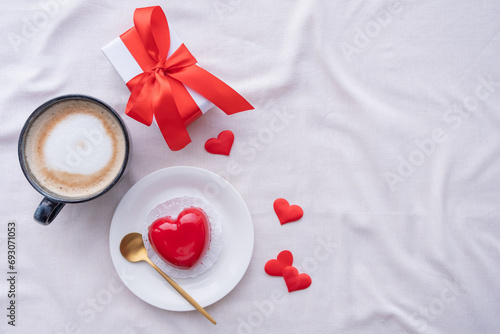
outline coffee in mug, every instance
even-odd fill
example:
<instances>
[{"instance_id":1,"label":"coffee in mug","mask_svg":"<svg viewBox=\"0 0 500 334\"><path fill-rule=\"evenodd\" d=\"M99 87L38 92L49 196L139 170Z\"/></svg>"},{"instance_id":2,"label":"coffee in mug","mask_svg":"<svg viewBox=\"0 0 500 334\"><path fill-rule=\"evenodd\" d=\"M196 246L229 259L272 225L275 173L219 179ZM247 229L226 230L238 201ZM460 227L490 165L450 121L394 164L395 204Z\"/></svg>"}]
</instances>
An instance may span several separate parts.
<instances>
[{"instance_id":1,"label":"coffee in mug","mask_svg":"<svg viewBox=\"0 0 500 334\"><path fill-rule=\"evenodd\" d=\"M105 192L115 184L122 174L127 163L129 146L127 131L120 117L108 106L101 101L86 96L76 95L70 95L51 100L37 109L28 120L20 137L19 152L21 165L26 176L32 185L50 201L55 211L60 204L60 210L65 203L83 202L94 198ZM56 211L53 217L38 217L35 212L35 220L52 219L60 212ZM45 211L51 208L41 208Z\"/></svg>"}]
</instances>

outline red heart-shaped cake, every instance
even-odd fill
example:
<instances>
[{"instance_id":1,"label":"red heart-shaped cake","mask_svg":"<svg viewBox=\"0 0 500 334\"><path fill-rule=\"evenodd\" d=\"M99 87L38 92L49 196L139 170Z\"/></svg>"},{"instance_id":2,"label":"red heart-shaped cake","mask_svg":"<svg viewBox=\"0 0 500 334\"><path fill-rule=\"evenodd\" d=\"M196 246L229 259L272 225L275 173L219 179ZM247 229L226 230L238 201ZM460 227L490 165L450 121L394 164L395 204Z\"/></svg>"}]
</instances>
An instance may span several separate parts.
<instances>
[{"instance_id":1,"label":"red heart-shaped cake","mask_svg":"<svg viewBox=\"0 0 500 334\"><path fill-rule=\"evenodd\" d=\"M176 219L169 217L160 218L154 221L150 226L148 234L149 240L154 250L162 260L178 268L184 269L188 269L194 266L207 250L210 239L210 229L207 217L201 209L191 207L183 210Z\"/></svg>"}]
</instances>

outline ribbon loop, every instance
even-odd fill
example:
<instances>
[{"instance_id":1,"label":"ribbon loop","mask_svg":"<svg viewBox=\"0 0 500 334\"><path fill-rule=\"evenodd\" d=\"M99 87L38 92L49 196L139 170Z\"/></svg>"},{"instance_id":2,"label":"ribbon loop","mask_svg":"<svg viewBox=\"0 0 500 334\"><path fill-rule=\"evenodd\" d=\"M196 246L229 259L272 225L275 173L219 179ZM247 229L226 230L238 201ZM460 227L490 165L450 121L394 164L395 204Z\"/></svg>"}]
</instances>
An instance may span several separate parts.
<instances>
[{"instance_id":1,"label":"ribbon loop","mask_svg":"<svg viewBox=\"0 0 500 334\"><path fill-rule=\"evenodd\" d=\"M201 111L184 86L188 86L196 91L222 110L228 115L253 108L248 102L229 86L208 72L199 67L195 58L183 44L167 58L170 47L170 31L166 17L160 6L137 8L134 13L134 27L121 36L124 43L144 71L129 81L127 85L131 92L125 112L129 116L140 122L149 126L154 118L171 150L180 150L191 141L186 128L188 124L202 115Z\"/></svg>"}]
</instances>

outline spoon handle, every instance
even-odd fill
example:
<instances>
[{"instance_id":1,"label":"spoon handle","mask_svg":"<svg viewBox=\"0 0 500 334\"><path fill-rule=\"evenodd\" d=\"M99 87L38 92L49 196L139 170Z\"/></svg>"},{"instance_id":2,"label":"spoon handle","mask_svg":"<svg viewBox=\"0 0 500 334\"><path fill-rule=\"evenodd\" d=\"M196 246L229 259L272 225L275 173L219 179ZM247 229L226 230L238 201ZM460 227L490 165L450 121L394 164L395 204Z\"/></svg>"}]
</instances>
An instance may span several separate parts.
<instances>
[{"instance_id":1,"label":"spoon handle","mask_svg":"<svg viewBox=\"0 0 500 334\"><path fill-rule=\"evenodd\" d=\"M194 300L186 291L181 288L178 284L162 271L152 262L148 259L150 261L146 261L152 266L153 266L160 275L180 294L197 310L215 325L216 321Z\"/></svg>"}]
</instances>

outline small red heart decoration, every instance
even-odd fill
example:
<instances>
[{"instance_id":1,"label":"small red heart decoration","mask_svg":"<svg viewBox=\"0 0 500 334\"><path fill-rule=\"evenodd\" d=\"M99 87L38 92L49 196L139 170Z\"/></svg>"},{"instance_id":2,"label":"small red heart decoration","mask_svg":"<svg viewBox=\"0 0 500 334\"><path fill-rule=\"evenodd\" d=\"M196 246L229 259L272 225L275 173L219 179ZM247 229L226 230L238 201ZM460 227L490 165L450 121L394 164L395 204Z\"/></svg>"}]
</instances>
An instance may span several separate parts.
<instances>
[{"instance_id":1,"label":"small red heart decoration","mask_svg":"<svg viewBox=\"0 0 500 334\"><path fill-rule=\"evenodd\" d=\"M265 265L265 271L268 275L275 276L282 276L284 268L292 265L293 263L293 256L291 252L287 250L284 250L278 254L277 259L272 259L268 261Z\"/></svg>"},{"instance_id":2,"label":"small red heart decoration","mask_svg":"<svg viewBox=\"0 0 500 334\"><path fill-rule=\"evenodd\" d=\"M309 275L305 274L306 273L299 274L297 269L293 266L289 266L283 269L283 277L287 286L289 292L306 289L311 285L312 281Z\"/></svg>"},{"instance_id":3,"label":"small red heart decoration","mask_svg":"<svg viewBox=\"0 0 500 334\"><path fill-rule=\"evenodd\" d=\"M273 207L279 219L281 225L298 220L303 216L303 211L301 207L297 205L289 205L289 202L285 199L279 198L274 201Z\"/></svg>"},{"instance_id":4,"label":"small red heart decoration","mask_svg":"<svg viewBox=\"0 0 500 334\"><path fill-rule=\"evenodd\" d=\"M205 148L207 152L214 154L226 155L229 156L234 140L234 135L229 129L220 133L217 138L212 138L208 140L205 144Z\"/></svg>"},{"instance_id":5,"label":"small red heart decoration","mask_svg":"<svg viewBox=\"0 0 500 334\"><path fill-rule=\"evenodd\" d=\"M149 239L154 250L162 260L178 268L185 269L191 268L204 254L208 245L210 233L207 217L201 209L193 208L187 208L180 213L176 219L169 217L160 218L154 221L150 227L148 233Z\"/></svg>"}]
</instances>

